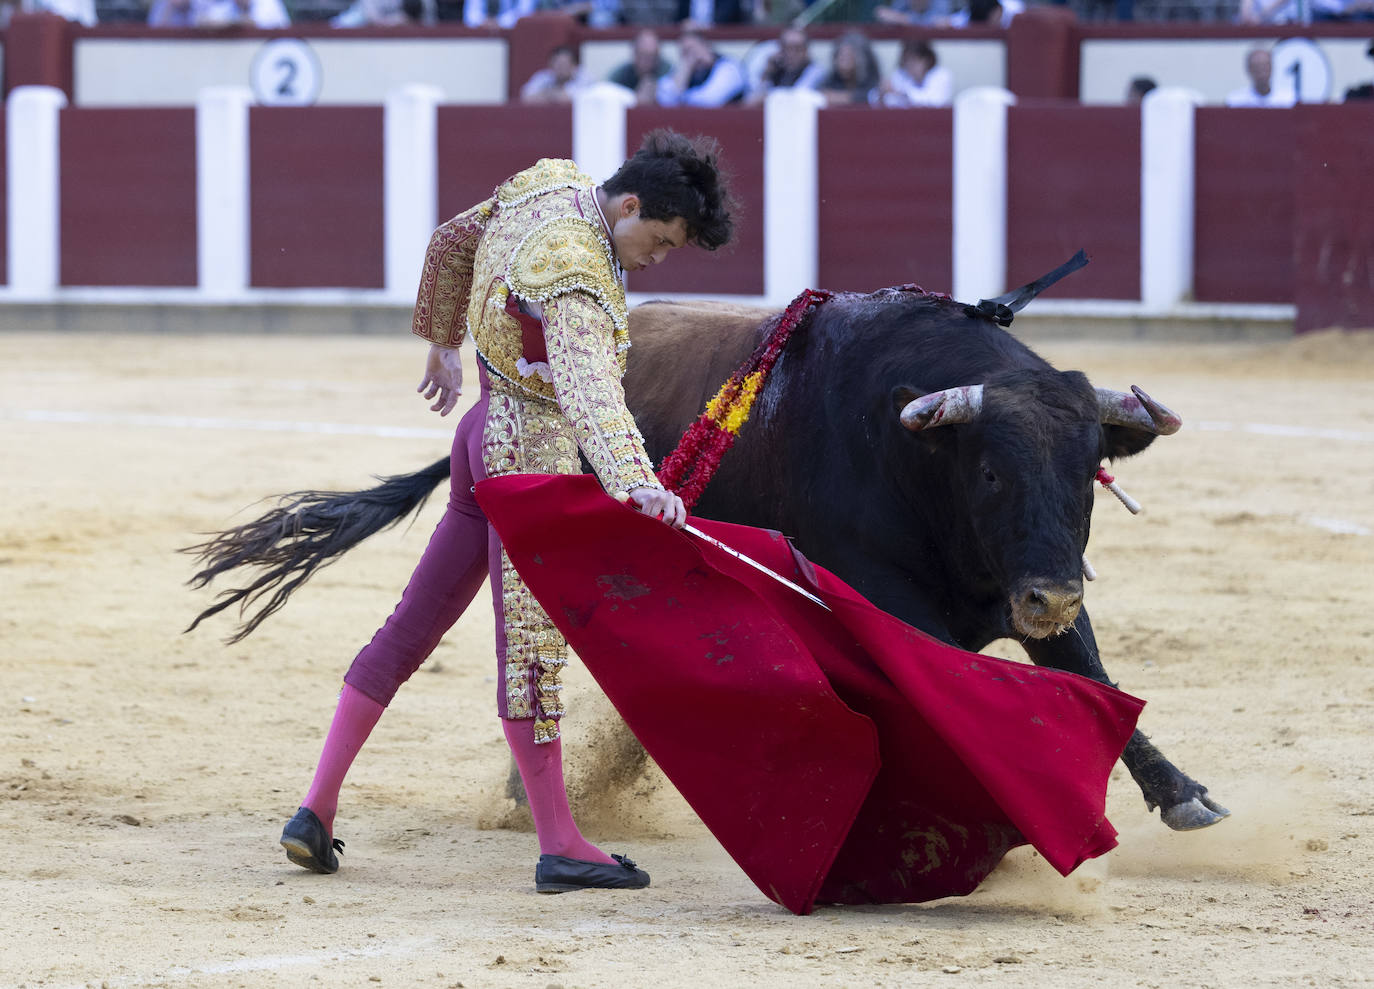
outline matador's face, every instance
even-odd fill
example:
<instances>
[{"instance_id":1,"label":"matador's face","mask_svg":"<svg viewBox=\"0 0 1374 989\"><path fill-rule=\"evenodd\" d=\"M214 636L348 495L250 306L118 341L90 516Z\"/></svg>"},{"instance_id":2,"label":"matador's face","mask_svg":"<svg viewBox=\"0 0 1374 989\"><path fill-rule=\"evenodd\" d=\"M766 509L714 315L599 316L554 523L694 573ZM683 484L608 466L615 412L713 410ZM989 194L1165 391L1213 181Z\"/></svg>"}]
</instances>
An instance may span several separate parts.
<instances>
[{"instance_id":1,"label":"matador's face","mask_svg":"<svg viewBox=\"0 0 1374 989\"><path fill-rule=\"evenodd\" d=\"M680 216L669 221L645 219L641 216L638 198L628 194L620 202L611 221L613 243L620 262L627 271L635 271L663 262L670 251L686 246L688 235L686 221Z\"/></svg>"}]
</instances>

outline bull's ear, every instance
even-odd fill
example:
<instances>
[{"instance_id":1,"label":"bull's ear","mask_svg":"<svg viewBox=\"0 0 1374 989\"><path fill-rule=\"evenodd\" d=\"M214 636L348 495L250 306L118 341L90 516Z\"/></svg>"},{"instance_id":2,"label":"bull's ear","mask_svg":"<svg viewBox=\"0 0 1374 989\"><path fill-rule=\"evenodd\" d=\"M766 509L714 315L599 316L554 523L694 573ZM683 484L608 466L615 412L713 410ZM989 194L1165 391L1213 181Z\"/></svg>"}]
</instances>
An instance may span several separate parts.
<instances>
[{"instance_id":1,"label":"bull's ear","mask_svg":"<svg viewBox=\"0 0 1374 989\"><path fill-rule=\"evenodd\" d=\"M1155 433L1146 430L1116 425L1103 425L1105 456L1113 460L1134 455L1144 450L1157 438Z\"/></svg>"}]
</instances>

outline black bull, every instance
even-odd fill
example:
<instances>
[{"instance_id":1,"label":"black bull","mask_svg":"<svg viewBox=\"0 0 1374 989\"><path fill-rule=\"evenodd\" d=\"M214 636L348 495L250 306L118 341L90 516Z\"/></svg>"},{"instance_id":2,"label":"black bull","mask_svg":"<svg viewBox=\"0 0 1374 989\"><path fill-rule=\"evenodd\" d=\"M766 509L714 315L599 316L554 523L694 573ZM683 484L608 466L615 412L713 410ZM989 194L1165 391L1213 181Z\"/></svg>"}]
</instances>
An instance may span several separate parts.
<instances>
[{"instance_id":1,"label":"black bull","mask_svg":"<svg viewBox=\"0 0 1374 989\"><path fill-rule=\"evenodd\" d=\"M705 517L775 529L788 533L806 556L838 575L881 608L947 643L976 652L998 638L1016 638L1034 663L1108 682L1082 599L1083 552L1088 541L1095 473L1103 459L1135 455L1178 424L1164 408L1096 391L1080 372L1059 372L991 320L946 299L890 290L864 296L842 295L825 304L794 334L754 406L754 411L694 510ZM626 395L656 462L669 452L714 392L757 344L766 312L722 305L652 303L635 309ZM1122 757L1151 809L1158 806L1167 825L1180 830L1212 825L1228 813L1136 731Z\"/></svg>"},{"instance_id":2,"label":"black bull","mask_svg":"<svg viewBox=\"0 0 1374 989\"><path fill-rule=\"evenodd\" d=\"M1015 638L1034 663L1108 682L1082 599L1083 552L1088 541L1095 475L1102 460L1136 454L1179 425L1177 418L1137 390L1136 398L1093 388L1080 372L1059 372L984 314L939 297L885 289L869 295L839 295L820 307L795 333L756 400L753 412L695 510L706 517L779 530L790 535L806 556L835 573L880 607L941 640L975 652L998 638ZM206 564L190 581L199 587L232 570L257 566L260 576L243 588L225 592L191 624L232 606L267 601L230 641L248 634L315 571L367 536L409 515L448 473L447 459L363 492L301 492L263 517L190 549ZM670 451L716 390L757 346L772 313L729 305L650 303L631 311L633 347L625 382L627 399L656 463ZM1174 830L1212 825L1229 814L1136 731L1121 757L1148 802Z\"/></svg>"}]
</instances>

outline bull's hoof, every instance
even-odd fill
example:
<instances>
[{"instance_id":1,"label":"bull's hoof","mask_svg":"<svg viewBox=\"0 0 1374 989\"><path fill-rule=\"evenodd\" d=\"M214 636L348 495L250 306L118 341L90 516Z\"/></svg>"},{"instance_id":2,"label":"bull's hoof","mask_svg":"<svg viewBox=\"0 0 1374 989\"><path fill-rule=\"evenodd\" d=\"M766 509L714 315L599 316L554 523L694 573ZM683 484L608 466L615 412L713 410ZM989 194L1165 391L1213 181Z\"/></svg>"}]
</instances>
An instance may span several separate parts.
<instances>
[{"instance_id":1,"label":"bull's hoof","mask_svg":"<svg viewBox=\"0 0 1374 989\"><path fill-rule=\"evenodd\" d=\"M1168 827L1177 831L1187 831L1200 829L1216 824L1230 815L1230 811L1211 799L1204 793L1192 799L1161 811L1161 818Z\"/></svg>"}]
</instances>

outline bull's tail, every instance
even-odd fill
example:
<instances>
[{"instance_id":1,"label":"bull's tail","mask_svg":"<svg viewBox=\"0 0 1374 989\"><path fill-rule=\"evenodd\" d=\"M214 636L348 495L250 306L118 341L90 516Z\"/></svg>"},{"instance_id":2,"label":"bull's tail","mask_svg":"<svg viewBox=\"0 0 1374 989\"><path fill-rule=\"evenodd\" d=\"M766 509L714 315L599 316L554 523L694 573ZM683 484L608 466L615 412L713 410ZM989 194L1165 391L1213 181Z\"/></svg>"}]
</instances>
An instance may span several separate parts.
<instances>
[{"instance_id":1,"label":"bull's tail","mask_svg":"<svg viewBox=\"0 0 1374 989\"><path fill-rule=\"evenodd\" d=\"M262 571L246 586L220 592L215 603L198 614L185 631L191 631L203 620L237 604L241 621L238 630L226 641L239 642L285 604L288 597L318 569L333 562L361 541L419 511L435 487L450 475L450 461L446 457L415 473L377 478L383 483L373 488L354 492L300 491L279 496L277 507L255 520L217 534L205 542L181 549L195 555L202 568L187 582L194 588L204 587L219 576L244 567ZM266 601L255 613L245 617L245 612L266 597Z\"/></svg>"}]
</instances>

